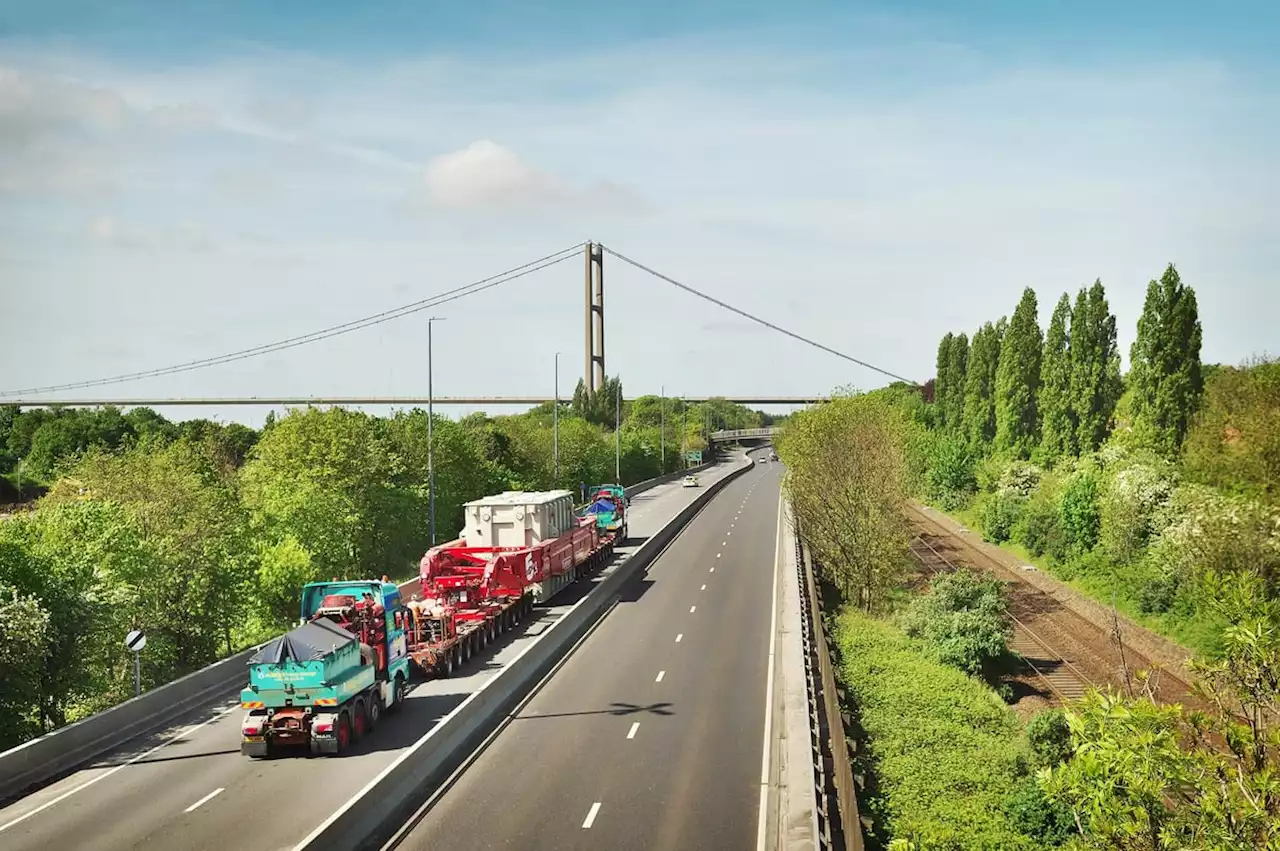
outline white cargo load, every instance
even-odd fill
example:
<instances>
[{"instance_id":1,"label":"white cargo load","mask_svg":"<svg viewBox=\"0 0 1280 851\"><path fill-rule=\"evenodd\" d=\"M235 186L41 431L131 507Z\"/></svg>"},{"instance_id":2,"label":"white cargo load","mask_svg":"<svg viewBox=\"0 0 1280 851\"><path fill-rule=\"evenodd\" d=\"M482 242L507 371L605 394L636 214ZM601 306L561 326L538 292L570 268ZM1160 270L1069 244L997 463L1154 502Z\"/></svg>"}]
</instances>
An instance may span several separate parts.
<instances>
[{"instance_id":1,"label":"white cargo load","mask_svg":"<svg viewBox=\"0 0 1280 851\"><path fill-rule=\"evenodd\" d=\"M464 503L464 527L460 535L469 547L526 547L557 538L571 528L575 521L572 492L566 489L538 492L510 491Z\"/></svg>"}]
</instances>

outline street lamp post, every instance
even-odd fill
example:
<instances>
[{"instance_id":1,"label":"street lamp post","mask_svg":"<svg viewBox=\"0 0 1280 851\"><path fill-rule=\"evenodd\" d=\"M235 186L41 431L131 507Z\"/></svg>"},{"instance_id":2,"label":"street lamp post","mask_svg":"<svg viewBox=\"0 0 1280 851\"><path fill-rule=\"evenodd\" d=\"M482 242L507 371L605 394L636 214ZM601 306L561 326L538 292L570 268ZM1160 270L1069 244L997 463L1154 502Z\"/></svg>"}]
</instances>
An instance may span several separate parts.
<instances>
[{"instance_id":1,"label":"street lamp post","mask_svg":"<svg viewBox=\"0 0 1280 851\"><path fill-rule=\"evenodd\" d=\"M554 482L558 484L559 478L558 430L558 411L559 405L558 382L558 360L560 353L556 352L554 357L555 367L555 372L553 414L553 470Z\"/></svg>"},{"instance_id":2,"label":"street lamp post","mask_svg":"<svg viewBox=\"0 0 1280 851\"><path fill-rule=\"evenodd\" d=\"M620 422L621 400L621 389L620 384L616 387L615 402L615 480L618 485L622 485L622 481L620 473Z\"/></svg>"},{"instance_id":3,"label":"street lamp post","mask_svg":"<svg viewBox=\"0 0 1280 851\"><path fill-rule=\"evenodd\" d=\"M432 352L432 326L435 321L442 321L444 317L429 317L427 321L428 326L428 450L429 526L430 545L434 547L436 543L436 492L434 475L433 440L433 375Z\"/></svg>"},{"instance_id":4,"label":"street lamp post","mask_svg":"<svg viewBox=\"0 0 1280 851\"><path fill-rule=\"evenodd\" d=\"M688 467L687 436L687 405L682 397L681 402L681 438L682 436L681 451L682 465Z\"/></svg>"},{"instance_id":5,"label":"street lamp post","mask_svg":"<svg viewBox=\"0 0 1280 851\"><path fill-rule=\"evenodd\" d=\"M665 466L665 385L660 385L660 455L661 471L663 475L667 472Z\"/></svg>"}]
</instances>

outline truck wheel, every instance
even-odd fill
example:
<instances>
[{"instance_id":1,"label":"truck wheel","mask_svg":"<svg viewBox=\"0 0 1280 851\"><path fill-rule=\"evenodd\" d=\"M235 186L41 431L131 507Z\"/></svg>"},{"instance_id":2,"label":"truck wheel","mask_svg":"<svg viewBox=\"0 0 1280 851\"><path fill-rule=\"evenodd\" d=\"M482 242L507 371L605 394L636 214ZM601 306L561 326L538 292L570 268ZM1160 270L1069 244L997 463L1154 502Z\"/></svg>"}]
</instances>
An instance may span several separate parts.
<instances>
[{"instance_id":1,"label":"truck wheel","mask_svg":"<svg viewBox=\"0 0 1280 851\"><path fill-rule=\"evenodd\" d=\"M340 755L346 752L352 741L350 719L348 714L345 710L339 716L336 729L336 742L337 746L336 755Z\"/></svg>"},{"instance_id":2,"label":"truck wheel","mask_svg":"<svg viewBox=\"0 0 1280 851\"><path fill-rule=\"evenodd\" d=\"M379 722L381 714L381 698L376 694L370 697L367 709L368 716L367 721L366 732L372 732Z\"/></svg>"},{"instance_id":3,"label":"truck wheel","mask_svg":"<svg viewBox=\"0 0 1280 851\"><path fill-rule=\"evenodd\" d=\"M443 678L447 678L452 674L454 667L454 655L452 649L445 654L443 659L438 664L439 675Z\"/></svg>"},{"instance_id":4,"label":"truck wheel","mask_svg":"<svg viewBox=\"0 0 1280 851\"><path fill-rule=\"evenodd\" d=\"M367 710L364 701L359 699L353 704L352 715L352 741L357 742L363 739L367 731Z\"/></svg>"},{"instance_id":5,"label":"truck wheel","mask_svg":"<svg viewBox=\"0 0 1280 851\"><path fill-rule=\"evenodd\" d=\"M398 711L406 697L406 682L404 676L397 674L394 680L394 684L392 702L388 708L388 711L393 712Z\"/></svg>"}]
</instances>

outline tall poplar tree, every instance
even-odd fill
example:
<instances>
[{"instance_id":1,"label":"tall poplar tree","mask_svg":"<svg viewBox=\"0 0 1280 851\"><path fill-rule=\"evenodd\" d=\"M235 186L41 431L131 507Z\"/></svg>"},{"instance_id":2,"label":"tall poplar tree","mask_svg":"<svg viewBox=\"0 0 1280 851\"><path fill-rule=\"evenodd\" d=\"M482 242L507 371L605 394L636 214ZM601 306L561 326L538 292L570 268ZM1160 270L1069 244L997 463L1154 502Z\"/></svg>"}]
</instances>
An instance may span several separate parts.
<instances>
[{"instance_id":1,"label":"tall poplar tree","mask_svg":"<svg viewBox=\"0 0 1280 851\"><path fill-rule=\"evenodd\" d=\"M963 332L953 337L948 355L947 371L948 377L948 394L946 399L945 426L949 432L958 433L962 430L966 387L966 373L970 350L968 336Z\"/></svg>"},{"instance_id":2,"label":"tall poplar tree","mask_svg":"<svg viewBox=\"0 0 1280 851\"><path fill-rule=\"evenodd\" d=\"M1003 338L997 372L996 391L996 450L1024 458L1028 457L1037 440L1038 434L1037 400L1043 339L1038 323L1036 294L1029 286L1024 291Z\"/></svg>"},{"instance_id":3,"label":"tall poplar tree","mask_svg":"<svg viewBox=\"0 0 1280 851\"><path fill-rule=\"evenodd\" d=\"M949 396L952 390L950 378L951 360L951 349L954 335L949 331L941 340L937 349L935 380L933 400L938 423L945 428Z\"/></svg>"},{"instance_id":4,"label":"tall poplar tree","mask_svg":"<svg viewBox=\"0 0 1280 851\"><path fill-rule=\"evenodd\" d=\"M1072 352L1069 340L1069 326L1073 331L1077 321L1073 319L1070 297L1064 292L1055 308L1044 340L1040 374L1039 407L1041 422L1041 450L1049 461L1075 452L1076 432L1071 393L1072 367Z\"/></svg>"},{"instance_id":5,"label":"tall poplar tree","mask_svg":"<svg viewBox=\"0 0 1280 851\"><path fill-rule=\"evenodd\" d=\"M1200 355L1202 333L1194 290L1183 284L1173 264L1169 264L1160 280L1149 282L1143 313L1138 322L1137 338L1131 348L1134 425L1148 438L1156 449L1169 454L1177 453L1187 432L1190 421L1198 407L1204 389Z\"/></svg>"},{"instance_id":6,"label":"tall poplar tree","mask_svg":"<svg viewBox=\"0 0 1280 851\"><path fill-rule=\"evenodd\" d=\"M1080 452L1089 452L1097 449L1107 437L1113 413L1123 389L1115 317L1110 311L1103 286L1099 279L1088 290L1081 288L1076 299L1072 320L1070 349L1071 357L1071 407L1076 426L1076 444Z\"/></svg>"},{"instance_id":7,"label":"tall poplar tree","mask_svg":"<svg viewBox=\"0 0 1280 851\"><path fill-rule=\"evenodd\" d=\"M986 323L975 332L970 349L966 375L963 422L963 433L971 447L977 452L986 452L995 436L995 388L1004 318L999 327Z\"/></svg>"}]
</instances>

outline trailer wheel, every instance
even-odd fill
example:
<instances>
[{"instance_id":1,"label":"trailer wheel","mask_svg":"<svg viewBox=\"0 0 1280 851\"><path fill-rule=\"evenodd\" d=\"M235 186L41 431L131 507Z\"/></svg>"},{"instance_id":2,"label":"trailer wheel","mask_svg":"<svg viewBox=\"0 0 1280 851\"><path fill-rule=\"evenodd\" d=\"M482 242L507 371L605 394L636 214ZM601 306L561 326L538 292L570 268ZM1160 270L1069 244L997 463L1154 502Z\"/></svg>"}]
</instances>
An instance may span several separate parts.
<instances>
[{"instance_id":1,"label":"trailer wheel","mask_svg":"<svg viewBox=\"0 0 1280 851\"><path fill-rule=\"evenodd\" d=\"M452 674L454 667L454 655L451 649L438 664L440 674L443 678L447 678Z\"/></svg>"},{"instance_id":2,"label":"trailer wheel","mask_svg":"<svg viewBox=\"0 0 1280 851\"><path fill-rule=\"evenodd\" d=\"M463 657L463 650L461 645L455 645L452 651L452 655L455 668L460 668L464 665L465 661Z\"/></svg>"},{"instance_id":3,"label":"trailer wheel","mask_svg":"<svg viewBox=\"0 0 1280 851\"><path fill-rule=\"evenodd\" d=\"M367 731L367 711L365 702L358 698L353 705L352 714L352 741L357 742L363 739Z\"/></svg>"}]
</instances>

